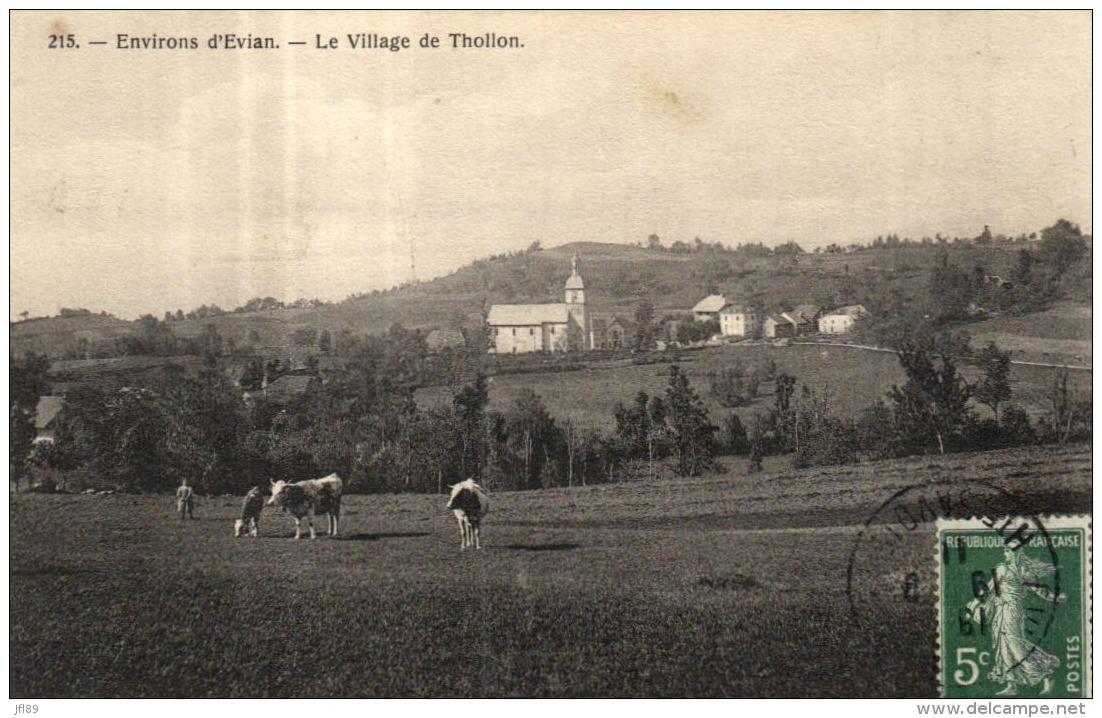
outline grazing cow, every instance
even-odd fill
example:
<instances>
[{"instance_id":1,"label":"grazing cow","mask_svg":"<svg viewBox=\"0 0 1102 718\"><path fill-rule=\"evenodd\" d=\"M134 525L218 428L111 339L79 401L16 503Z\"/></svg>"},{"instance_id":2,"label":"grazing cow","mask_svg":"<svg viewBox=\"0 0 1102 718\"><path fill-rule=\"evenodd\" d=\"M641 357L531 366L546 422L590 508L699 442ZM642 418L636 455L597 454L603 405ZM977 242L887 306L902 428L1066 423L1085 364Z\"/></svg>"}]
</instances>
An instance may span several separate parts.
<instances>
[{"instance_id":1,"label":"grazing cow","mask_svg":"<svg viewBox=\"0 0 1102 718\"><path fill-rule=\"evenodd\" d=\"M240 537L246 530L252 537L258 537L260 515L264 505L264 500L259 487L254 487L245 495L241 518L235 520L234 531L234 537Z\"/></svg>"},{"instance_id":2,"label":"grazing cow","mask_svg":"<svg viewBox=\"0 0 1102 718\"><path fill-rule=\"evenodd\" d=\"M461 534L461 550L471 545L480 550L480 529L481 519L489 512L489 499L482 489L474 480L469 478L450 487L451 493L447 508L453 511L458 521Z\"/></svg>"},{"instance_id":3,"label":"grazing cow","mask_svg":"<svg viewBox=\"0 0 1102 718\"><path fill-rule=\"evenodd\" d=\"M192 488L188 485L185 479L176 491L177 510L180 515L181 520L187 518L194 519L193 511L194 505L194 493Z\"/></svg>"},{"instance_id":4,"label":"grazing cow","mask_svg":"<svg viewBox=\"0 0 1102 718\"><path fill-rule=\"evenodd\" d=\"M325 513L329 517L329 536L337 536L343 483L335 473L326 477L291 483L283 481L271 481L271 496L267 505L277 505L290 512L295 520L295 540L301 537L301 519L305 516L308 522L311 538L316 538L313 520L315 513Z\"/></svg>"}]
</instances>

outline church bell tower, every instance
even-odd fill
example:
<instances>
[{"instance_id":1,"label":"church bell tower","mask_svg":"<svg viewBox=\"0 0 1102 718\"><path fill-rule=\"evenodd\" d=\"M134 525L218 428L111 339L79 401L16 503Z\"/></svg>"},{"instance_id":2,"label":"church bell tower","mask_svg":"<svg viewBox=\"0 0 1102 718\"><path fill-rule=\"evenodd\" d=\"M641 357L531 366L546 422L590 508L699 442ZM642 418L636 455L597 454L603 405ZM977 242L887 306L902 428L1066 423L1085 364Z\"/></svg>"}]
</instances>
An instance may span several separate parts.
<instances>
[{"instance_id":1,"label":"church bell tower","mask_svg":"<svg viewBox=\"0 0 1102 718\"><path fill-rule=\"evenodd\" d=\"M578 350L588 349L589 326L587 309L585 302L585 291L584 282L579 269L579 254L575 252L572 261L572 272L565 283L565 299L570 321L568 332L570 348Z\"/></svg>"}]
</instances>

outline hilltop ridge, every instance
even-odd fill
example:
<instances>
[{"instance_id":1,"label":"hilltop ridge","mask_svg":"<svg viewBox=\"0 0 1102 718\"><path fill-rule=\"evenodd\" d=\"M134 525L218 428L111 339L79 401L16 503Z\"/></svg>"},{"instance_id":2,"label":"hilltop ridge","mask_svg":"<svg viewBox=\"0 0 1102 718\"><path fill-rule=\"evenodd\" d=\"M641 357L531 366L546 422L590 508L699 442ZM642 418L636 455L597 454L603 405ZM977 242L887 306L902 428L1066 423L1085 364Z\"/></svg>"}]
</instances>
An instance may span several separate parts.
<instances>
[{"instance_id":1,"label":"hilltop ridge","mask_svg":"<svg viewBox=\"0 0 1102 718\"><path fill-rule=\"evenodd\" d=\"M641 298L652 302L659 314L688 309L705 294L722 293L774 309L807 301L827 306L864 298L869 293L895 292L910 298L922 289L928 270L943 256L965 268L981 265L996 273L1009 272L1021 243L926 245L915 244L828 253L780 253L758 246L735 249L706 244L656 248L594 241L579 241L477 259L447 275L386 290L357 294L339 302L255 311L235 311L201 318L176 319L168 323L177 337L196 337L209 325L238 345L277 346L289 344L294 331L305 328L366 334L380 334L396 321L410 329L476 325L492 303L561 302L563 284L570 272L570 258L578 252L590 302L595 309L630 315ZM82 340L93 346L139 330L139 323L91 313L86 315L32 319L10 324L11 353L38 352L57 358L71 355Z\"/></svg>"}]
</instances>

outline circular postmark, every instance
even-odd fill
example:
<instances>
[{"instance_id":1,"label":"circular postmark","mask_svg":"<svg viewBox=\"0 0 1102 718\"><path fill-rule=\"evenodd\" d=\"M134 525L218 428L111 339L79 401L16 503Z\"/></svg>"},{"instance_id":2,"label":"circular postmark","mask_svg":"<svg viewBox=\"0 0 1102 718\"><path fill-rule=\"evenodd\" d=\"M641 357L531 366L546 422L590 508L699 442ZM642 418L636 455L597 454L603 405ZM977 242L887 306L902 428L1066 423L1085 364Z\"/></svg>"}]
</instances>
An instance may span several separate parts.
<instances>
[{"instance_id":1,"label":"circular postmark","mask_svg":"<svg viewBox=\"0 0 1102 718\"><path fill-rule=\"evenodd\" d=\"M878 654L886 647L902 632L883 623L907 624L912 640L921 634L913 626L924 626L931 645L939 628L940 572L952 570L960 590L972 593L947 610L960 631L991 632L1000 592L1008 588L1002 578L1014 571L1019 554L1040 555L1050 567L1044 578L1030 577L1025 588L1038 595L1060 596L1060 573L1058 557L1034 503L985 480L945 480L912 485L899 490L871 512L854 541L848 562L846 591L851 613L851 624L865 635L869 648ZM1053 625L1058 602L1054 600L1027 607L1026 619L1037 636L1025 653L1017 652L1009 669L1027 660ZM978 544L972 538L939 544L937 521L971 519L977 530L985 529L986 551L974 550Z\"/></svg>"}]
</instances>

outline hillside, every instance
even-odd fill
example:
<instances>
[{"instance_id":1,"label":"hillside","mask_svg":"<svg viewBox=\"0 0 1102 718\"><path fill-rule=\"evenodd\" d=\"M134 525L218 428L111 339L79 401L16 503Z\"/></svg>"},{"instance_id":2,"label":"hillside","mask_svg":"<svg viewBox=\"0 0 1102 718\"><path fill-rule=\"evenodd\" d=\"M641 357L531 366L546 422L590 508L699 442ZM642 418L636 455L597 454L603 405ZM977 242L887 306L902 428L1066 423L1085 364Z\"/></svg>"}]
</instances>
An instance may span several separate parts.
<instances>
[{"instance_id":1,"label":"hillside","mask_svg":"<svg viewBox=\"0 0 1102 718\"><path fill-rule=\"evenodd\" d=\"M979 264L994 274L1007 274L1021 244L922 246L870 249L854 253L757 256L709 249L679 253L620 244L585 242L475 261L449 275L429 281L310 308L285 308L268 311L233 313L210 318L173 321L169 326L180 337L196 336L210 324L237 345L283 346L296 329L307 327L334 332L345 328L356 334L377 334L397 321L412 329L478 322L484 308L494 303L561 301L561 289L575 251L580 254L591 305L598 310L631 313L637 301L646 296L661 313L688 309L705 294L717 292L761 304L769 311L808 301L827 306L852 300L873 301L873 295L917 298L925 285L928 270L947 250L949 261L969 269ZM58 358L74 353L82 340L91 346L109 345L115 337L138 330L136 323L98 315L18 321L10 325L11 353L40 352Z\"/></svg>"}]
</instances>

